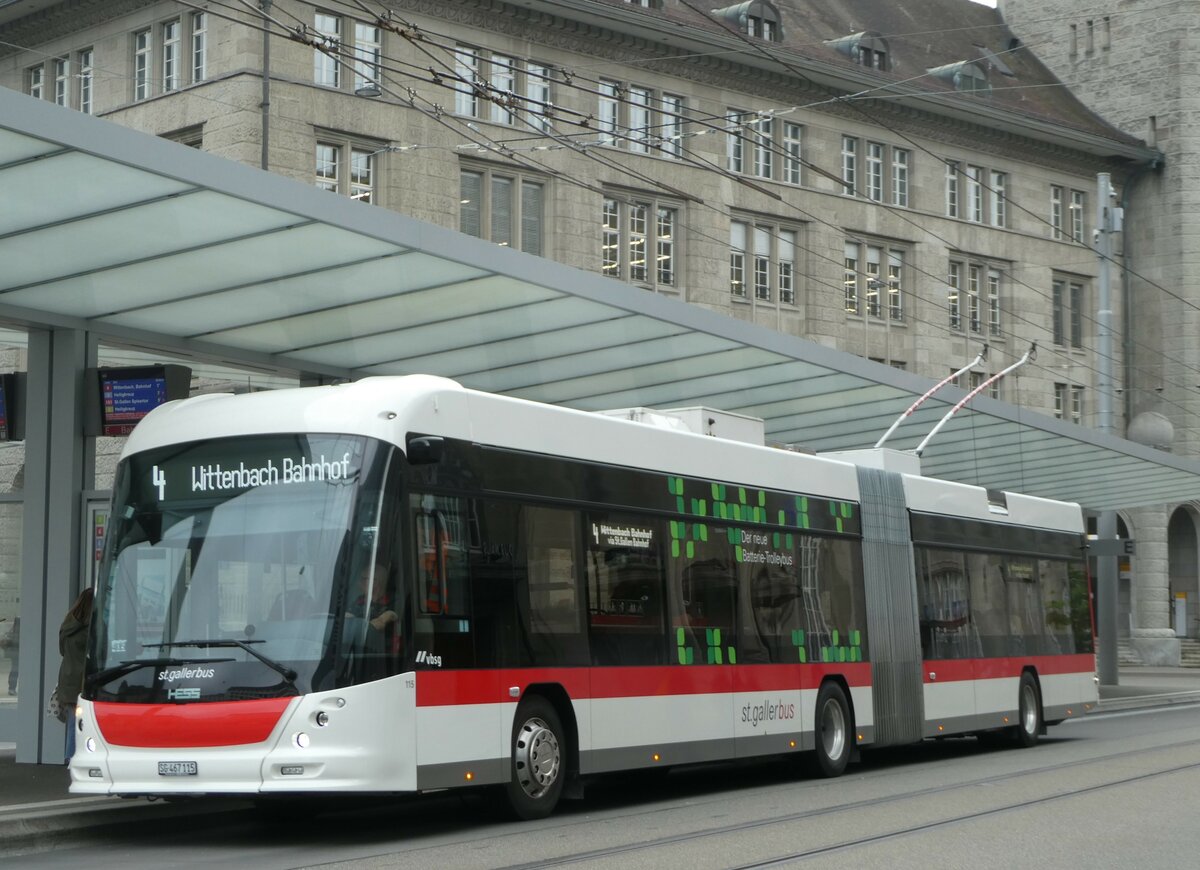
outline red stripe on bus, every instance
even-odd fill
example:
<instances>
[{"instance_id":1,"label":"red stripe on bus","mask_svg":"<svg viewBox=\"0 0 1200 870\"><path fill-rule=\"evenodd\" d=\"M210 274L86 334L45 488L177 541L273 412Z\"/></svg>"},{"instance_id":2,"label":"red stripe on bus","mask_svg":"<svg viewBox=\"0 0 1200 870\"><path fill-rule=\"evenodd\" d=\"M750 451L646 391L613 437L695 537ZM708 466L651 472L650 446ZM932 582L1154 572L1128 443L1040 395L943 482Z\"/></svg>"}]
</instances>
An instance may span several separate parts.
<instances>
[{"instance_id":1,"label":"red stripe on bus","mask_svg":"<svg viewBox=\"0 0 1200 870\"><path fill-rule=\"evenodd\" d=\"M870 686L870 663L824 664L805 665L693 666L660 666L609 668L518 669L499 671L420 671L416 681L416 703L418 707L470 705L516 700L510 690L515 689L517 698L532 684L560 684L573 700L791 690L817 687L826 675L841 674L851 687Z\"/></svg>"},{"instance_id":2,"label":"red stripe on bus","mask_svg":"<svg viewBox=\"0 0 1200 870\"><path fill-rule=\"evenodd\" d=\"M1028 666L1042 675L1075 674L1093 674L1096 669L1094 654L1077 654L1075 655L993 658L947 660L926 660L923 664L923 680L927 683L938 683L984 679L1015 678ZM931 674L936 674L936 678L931 680Z\"/></svg>"},{"instance_id":3,"label":"red stripe on bus","mask_svg":"<svg viewBox=\"0 0 1200 870\"><path fill-rule=\"evenodd\" d=\"M259 743L267 739L292 699L278 698L187 704L134 704L99 702L93 704L98 727L104 740L109 744L136 747L204 747L242 745Z\"/></svg>"}]
</instances>

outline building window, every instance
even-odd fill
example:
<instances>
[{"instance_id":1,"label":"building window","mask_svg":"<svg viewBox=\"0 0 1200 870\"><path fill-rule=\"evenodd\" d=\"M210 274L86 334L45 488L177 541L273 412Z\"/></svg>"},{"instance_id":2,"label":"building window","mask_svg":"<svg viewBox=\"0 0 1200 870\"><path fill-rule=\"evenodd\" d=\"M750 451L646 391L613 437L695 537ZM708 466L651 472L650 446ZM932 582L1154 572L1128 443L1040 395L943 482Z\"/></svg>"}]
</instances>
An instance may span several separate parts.
<instances>
[{"instance_id":1,"label":"building window","mask_svg":"<svg viewBox=\"0 0 1200 870\"><path fill-rule=\"evenodd\" d=\"M876 203L883 203L884 191L892 190L892 205L908 206L908 150L892 148L892 160L888 161L888 145L876 142L861 142L852 136L843 136L841 140L841 192L850 197L861 195ZM864 178L863 191L858 190L858 178ZM892 176L888 178L889 169Z\"/></svg>"},{"instance_id":2,"label":"building window","mask_svg":"<svg viewBox=\"0 0 1200 870\"><path fill-rule=\"evenodd\" d=\"M959 192L958 185L959 165L957 161L946 161L945 194L946 216L953 218L959 217Z\"/></svg>"},{"instance_id":3,"label":"building window","mask_svg":"<svg viewBox=\"0 0 1200 870\"><path fill-rule=\"evenodd\" d=\"M1071 197L1069 209L1070 216L1071 238L1076 242L1082 243L1084 239L1084 212L1086 201L1086 195L1083 191L1071 190Z\"/></svg>"},{"instance_id":4,"label":"building window","mask_svg":"<svg viewBox=\"0 0 1200 870\"><path fill-rule=\"evenodd\" d=\"M961 330L962 326L961 313L962 289L962 263L952 260L949 264L947 299L947 304L949 316L949 327L953 330Z\"/></svg>"},{"instance_id":5,"label":"building window","mask_svg":"<svg viewBox=\"0 0 1200 870\"><path fill-rule=\"evenodd\" d=\"M54 101L57 105L67 107L70 102L70 64L68 58L57 58L53 61L54 71Z\"/></svg>"},{"instance_id":6,"label":"building window","mask_svg":"<svg viewBox=\"0 0 1200 870\"><path fill-rule=\"evenodd\" d=\"M44 95L44 68L41 64L30 68L26 72L26 93L31 96L37 99L42 99Z\"/></svg>"},{"instance_id":7,"label":"building window","mask_svg":"<svg viewBox=\"0 0 1200 870\"><path fill-rule=\"evenodd\" d=\"M1059 277L1052 281L1052 336L1054 344L1078 349L1083 347L1083 329L1084 283Z\"/></svg>"},{"instance_id":8,"label":"building window","mask_svg":"<svg viewBox=\"0 0 1200 870\"><path fill-rule=\"evenodd\" d=\"M758 177L768 179L773 178L773 159L772 145L774 125L773 118L760 118L750 125L750 133L753 146L753 174Z\"/></svg>"},{"instance_id":9,"label":"building window","mask_svg":"<svg viewBox=\"0 0 1200 870\"><path fill-rule=\"evenodd\" d=\"M798 247L798 229L769 223L736 220L731 222L730 240L730 292L733 297L747 298L752 294L757 302L777 302L789 305L796 304L796 254Z\"/></svg>"},{"instance_id":10,"label":"building window","mask_svg":"<svg viewBox=\"0 0 1200 870\"><path fill-rule=\"evenodd\" d=\"M1051 234L1053 239L1059 240L1063 238L1063 187L1051 184L1050 191L1050 218Z\"/></svg>"},{"instance_id":11,"label":"building window","mask_svg":"<svg viewBox=\"0 0 1200 870\"><path fill-rule=\"evenodd\" d=\"M495 98L491 106L491 119L493 123L511 126L516 122L516 115L512 108L515 104L516 82L516 63L513 58L501 55L492 55L490 59L490 84L491 92Z\"/></svg>"},{"instance_id":12,"label":"building window","mask_svg":"<svg viewBox=\"0 0 1200 870\"><path fill-rule=\"evenodd\" d=\"M982 224L984 217L984 198L982 182L982 175L983 171L979 166L967 165L965 171L967 199L967 212L966 216L969 221Z\"/></svg>"},{"instance_id":13,"label":"building window","mask_svg":"<svg viewBox=\"0 0 1200 870\"><path fill-rule=\"evenodd\" d=\"M478 113L478 99L479 85L478 78L479 57L474 49L462 46L455 48L455 114L474 118Z\"/></svg>"},{"instance_id":14,"label":"building window","mask_svg":"<svg viewBox=\"0 0 1200 870\"><path fill-rule=\"evenodd\" d=\"M353 199L369 203L375 200L374 184L375 150L340 142L319 142L316 146L316 187L345 195Z\"/></svg>"},{"instance_id":15,"label":"building window","mask_svg":"<svg viewBox=\"0 0 1200 870\"><path fill-rule=\"evenodd\" d=\"M985 332L994 337L1000 337L1000 321L1001 269L988 264L968 259L951 259L949 263L947 299L949 325L952 330L981 335Z\"/></svg>"},{"instance_id":16,"label":"building window","mask_svg":"<svg viewBox=\"0 0 1200 870\"><path fill-rule=\"evenodd\" d=\"M773 41L777 39L778 25L778 20L765 14L760 16L752 15L747 16L747 35L758 37L769 41Z\"/></svg>"},{"instance_id":17,"label":"building window","mask_svg":"<svg viewBox=\"0 0 1200 870\"><path fill-rule=\"evenodd\" d=\"M191 44L191 78L193 83L202 82L207 78L207 12L193 12L191 18L192 33Z\"/></svg>"},{"instance_id":18,"label":"building window","mask_svg":"<svg viewBox=\"0 0 1200 870\"><path fill-rule=\"evenodd\" d=\"M908 208L909 202L909 151L905 149L892 148L892 205Z\"/></svg>"},{"instance_id":19,"label":"building window","mask_svg":"<svg viewBox=\"0 0 1200 870\"><path fill-rule=\"evenodd\" d=\"M845 245L845 307L848 313L860 313L879 318L885 317L893 321L902 321L904 317L904 272L905 252L900 248L866 242L848 241Z\"/></svg>"},{"instance_id":20,"label":"building window","mask_svg":"<svg viewBox=\"0 0 1200 870\"><path fill-rule=\"evenodd\" d=\"M180 86L180 23L178 19L163 24L161 29L162 91L165 93L177 90Z\"/></svg>"},{"instance_id":21,"label":"building window","mask_svg":"<svg viewBox=\"0 0 1200 870\"><path fill-rule=\"evenodd\" d=\"M844 309L849 314L860 314L860 298L858 290L860 282L859 243L846 242L844 258Z\"/></svg>"},{"instance_id":22,"label":"building window","mask_svg":"<svg viewBox=\"0 0 1200 870\"><path fill-rule=\"evenodd\" d=\"M179 143L192 148L201 149L203 144L203 129L202 125L196 125L162 134L162 138Z\"/></svg>"},{"instance_id":23,"label":"building window","mask_svg":"<svg viewBox=\"0 0 1200 870\"><path fill-rule=\"evenodd\" d=\"M741 124L742 112L731 111L726 114L727 148L727 167L729 171L739 174L743 172L744 164L744 151Z\"/></svg>"},{"instance_id":24,"label":"building window","mask_svg":"<svg viewBox=\"0 0 1200 870\"><path fill-rule=\"evenodd\" d=\"M842 136L842 177L843 185L842 194L853 197L857 192L857 153L858 139L848 136Z\"/></svg>"},{"instance_id":25,"label":"building window","mask_svg":"<svg viewBox=\"0 0 1200 870\"><path fill-rule=\"evenodd\" d=\"M89 48L79 52L77 58L79 86L79 108L81 112L88 114L93 113L93 85L94 79L93 50Z\"/></svg>"},{"instance_id":26,"label":"building window","mask_svg":"<svg viewBox=\"0 0 1200 870\"><path fill-rule=\"evenodd\" d=\"M150 95L150 69L152 45L151 40L151 31L147 29L134 33L134 101L146 100Z\"/></svg>"},{"instance_id":27,"label":"building window","mask_svg":"<svg viewBox=\"0 0 1200 870\"><path fill-rule=\"evenodd\" d=\"M482 119L511 127L523 121L536 131L551 131L550 119L554 110L551 87L554 70L540 63L520 61L516 58L460 45L455 50L455 115ZM605 144L610 144L617 129L617 114L615 109L610 114L603 111L597 125ZM600 82L601 106L619 87L615 83Z\"/></svg>"},{"instance_id":28,"label":"building window","mask_svg":"<svg viewBox=\"0 0 1200 870\"><path fill-rule=\"evenodd\" d=\"M536 130L547 131L551 129L549 118L553 108L551 86L551 70L542 64L528 63L525 70L525 86L524 91L526 98L527 123Z\"/></svg>"},{"instance_id":29,"label":"building window","mask_svg":"<svg viewBox=\"0 0 1200 870\"><path fill-rule=\"evenodd\" d=\"M790 184L798 185L802 183L802 126L794 122L783 122L783 181Z\"/></svg>"},{"instance_id":30,"label":"building window","mask_svg":"<svg viewBox=\"0 0 1200 870\"><path fill-rule=\"evenodd\" d=\"M605 197L602 208L602 272L610 277L658 288L675 288L677 281L679 209L675 205L661 202L652 197L643 199L635 197L623 198Z\"/></svg>"},{"instance_id":31,"label":"building window","mask_svg":"<svg viewBox=\"0 0 1200 870\"><path fill-rule=\"evenodd\" d=\"M770 116L730 109L726 114L727 152L727 168L734 173L748 172L756 177L800 185L802 178L802 125L792 122L782 122ZM775 161L777 153L782 157Z\"/></svg>"},{"instance_id":32,"label":"building window","mask_svg":"<svg viewBox=\"0 0 1200 870\"><path fill-rule=\"evenodd\" d=\"M382 30L377 24L360 21L325 11L315 11L314 16L314 38L319 45L314 47L314 82L320 86L337 89L349 86L356 90L381 86ZM193 68L204 65L205 41L205 22L193 20ZM343 67L348 67L353 75L342 76ZM200 80L205 73L202 69L200 77L194 74L194 80Z\"/></svg>"},{"instance_id":33,"label":"building window","mask_svg":"<svg viewBox=\"0 0 1200 870\"><path fill-rule=\"evenodd\" d=\"M646 87L630 86L614 81L601 79L598 87L599 95L597 119L601 144L625 148L633 153L652 154L671 157L680 156L682 149L684 100L680 96L660 93Z\"/></svg>"},{"instance_id":34,"label":"building window","mask_svg":"<svg viewBox=\"0 0 1200 870\"><path fill-rule=\"evenodd\" d=\"M497 172L484 168L473 168L460 171L460 232L486 239L500 246L512 247L541 257L544 250L544 183L539 179L525 178L518 174Z\"/></svg>"},{"instance_id":35,"label":"building window","mask_svg":"<svg viewBox=\"0 0 1200 870\"><path fill-rule=\"evenodd\" d=\"M969 392L979 389L993 375L982 372L972 371L968 373L968 386L967 388ZM988 385L987 393L990 398L999 400L1000 396L999 387L999 381L995 381Z\"/></svg>"},{"instance_id":36,"label":"building window","mask_svg":"<svg viewBox=\"0 0 1200 870\"><path fill-rule=\"evenodd\" d=\"M380 85L380 64L382 53L381 31L379 27L371 24L354 21L354 65L355 77L354 86L356 90Z\"/></svg>"},{"instance_id":37,"label":"building window","mask_svg":"<svg viewBox=\"0 0 1200 870\"><path fill-rule=\"evenodd\" d=\"M341 48L341 20L338 16L322 12L316 12L314 18L314 27L316 38L321 44L322 48L314 48L314 82L318 85L334 88L341 87L341 67L336 57Z\"/></svg>"},{"instance_id":38,"label":"building window","mask_svg":"<svg viewBox=\"0 0 1200 870\"><path fill-rule=\"evenodd\" d=\"M684 112L684 99L680 96L668 94L663 94L661 100L661 149L663 154L669 156L677 158L682 157L683 152Z\"/></svg>"},{"instance_id":39,"label":"building window","mask_svg":"<svg viewBox=\"0 0 1200 870\"><path fill-rule=\"evenodd\" d=\"M751 0L747 2L712 10L713 15L719 20L749 36L771 41L779 41L781 37L779 13L772 4L761 0Z\"/></svg>"},{"instance_id":40,"label":"building window","mask_svg":"<svg viewBox=\"0 0 1200 870\"><path fill-rule=\"evenodd\" d=\"M1082 425L1083 415L1084 387L1062 383L1054 383L1054 414L1056 418L1067 420L1078 425Z\"/></svg>"},{"instance_id":41,"label":"building window","mask_svg":"<svg viewBox=\"0 0 1200 870\"><path fill-rule=\"evenodd\" d=\"M1007 181L1007 173L992 170L991 175L991 204L990 221L993 226L1000 227L1007 227L1007 201L1006 197Z\"/></svg>"},{"instance_id":42,"label":"building window","mask_svg":"<svg viewBox=\"0 0 1200 870\"><path fill-rule=\"evenodd\" d=\"M883 202L884 180L884 156L885 146L879 143L866 142L866 190L867 198L876 202Z\"/></svg>"},{"instance_id":43,"label":"building window","mask_svg":"<svg viewBox=\"0 0 1200 870\"><path fill-rule=\"evenodd\" d=\"M975 223L989 223L994 226L1002 227L1007 224L1007 203L1006 199L1007 173L991 170L972 164L964 164L956 160L946 160L946 217L959 218Z\"/></svg>"},{"instance_id":44,"label":"building window","mask_svg":"<svg viewBox=\"0 0 1200 870\"><path fill-rule=\"evenodd\" d=\"M651 134L651 94L648 89L641 87L629 87L628 92L628 101L627 112L629 124L629 134L627 138L627 146L629 151L636 153L649 153L649 138Z\"/></svg>"},{"instance_id":45,"label":"building window","mask_svg":"<svg viewBox=\"0 0 1200 870\"><path fill-rule=\"evenodd\" d=\"M991 337L1001 337L1001 316L1000 299L1001 271L990 267L987 271L987 297L989 332Z\"/></svg>"}]
</instances>

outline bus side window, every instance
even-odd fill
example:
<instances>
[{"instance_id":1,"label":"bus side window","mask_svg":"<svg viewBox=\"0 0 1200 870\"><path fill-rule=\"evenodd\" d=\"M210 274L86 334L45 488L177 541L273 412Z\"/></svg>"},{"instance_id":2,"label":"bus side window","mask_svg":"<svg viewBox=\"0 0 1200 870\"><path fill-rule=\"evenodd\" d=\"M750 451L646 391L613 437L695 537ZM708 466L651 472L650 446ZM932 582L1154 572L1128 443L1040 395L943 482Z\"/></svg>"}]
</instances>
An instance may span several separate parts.
<instances>
[{"instance_id":1,"label":"bus side window","mask_svg":"<svg viewBox=\"0 0 1200 870\"><path fill-rule=\"evenodd\" d=\"M727 528L680 523L685 540L674 539L669 568L670 637L674 650L669 659L680 664L736 664L738 660L736 631L737 575L735 555ZM680 545L676 554L675 544Z\"/></svg>"},{"instance_id":2,"label":"bus side window","mask_svg":"<svg viewBox=\"0 0 1200 870\"><path fill-rule=\"evenodd\" d=\"M413 648L419 666L450 668L470 667L475 665L470 606L470 546L468 537L467 498L413 493L410 498L413 540L412 547L413 582L412 593L415 602Z\"/></svg>"},{"instance_id":3,"label":"bus side window","mask_svg":"<svg viewBox=\"0 0 1200 870\"><path fill-rule=\"evenodd\" d=\"M640 517L628 518L605 514L589 514L585 521L586 564L591 654L593 665L663 665L666 648L662 606L664 581L660 539L662 526L659 522Z\"/></svg>"},{"instance_id":4,"label":"bus side window","mask_svg":"<svg viewBox=\"0 0 1200 870\"><path fill-rule=\"evenodd\" d=\"M517 599L525 641L535 662L551 666L581 665L587 663L587 643L583 620L576 543L579 521L577 512L556 508L522 505L520 511L522 517L516 563Z\"/></svg>"}]
</instances>

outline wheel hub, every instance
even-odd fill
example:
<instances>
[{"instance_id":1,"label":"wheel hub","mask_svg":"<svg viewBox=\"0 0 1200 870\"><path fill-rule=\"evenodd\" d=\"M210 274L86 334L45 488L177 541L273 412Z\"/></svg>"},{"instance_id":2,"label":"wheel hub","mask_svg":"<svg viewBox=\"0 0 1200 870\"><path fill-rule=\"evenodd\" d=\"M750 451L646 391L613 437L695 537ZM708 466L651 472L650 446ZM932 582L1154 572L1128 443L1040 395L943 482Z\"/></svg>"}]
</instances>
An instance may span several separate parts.
<instances>
[{"instance_id":1,"label":"wheel hub","mask_svg":"<svg viewBox=\"0 0 1200 870\"><path fill-rule=\"evenodd\" d=\"M515 742L516 770L520 784L525 793L532 798L540 797L557 779L561 765L561 751L556 736L542 719L533 718L524 723Z\"/></svg>"}]
</instances>

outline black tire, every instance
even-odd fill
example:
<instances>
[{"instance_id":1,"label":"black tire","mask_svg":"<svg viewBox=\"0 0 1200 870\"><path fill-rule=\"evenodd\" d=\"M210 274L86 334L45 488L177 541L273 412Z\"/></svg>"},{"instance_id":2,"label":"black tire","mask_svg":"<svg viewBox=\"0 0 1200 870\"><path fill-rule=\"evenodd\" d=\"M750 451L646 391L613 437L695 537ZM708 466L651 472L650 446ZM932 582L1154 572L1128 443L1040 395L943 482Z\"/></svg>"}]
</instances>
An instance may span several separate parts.
<instances>
[{"instance_id":1,"label":"black tire","mask_svg":"<svg viewBox=\"0 0 1200 870\"><path fill-rule=\"evenodd\" d=\"M508 807L516 818L526 820L545 818L553 812L561 796L567 775L566 762L569 755L565 733L556 710L550 702L541 696L533 695L522 701L515 716L512 737L511 780L505 786Z\"/></svg>"},{"instance_id":2,"label":"black tire","mask_svg":"<svg viewBox=\"0 0 1200 870\"><path fill-rule=\"evenodd\" d=\"M1026 749L1036 744L1043 729L1040 692L1036 681L1030 672L1023 672L1021 677L1019 691L1018 721L1013 733L1015 744Z\"/></svg>"},{"instance_id":3,"label":"black tire","mask_svg":"<svg viewBox=\"0 0 1200 870\"><path fill-rule=\"evenodd\" d=\"M817 698L814 722L815 751L812 768L819 776L830 778L839 776L846 770L852 751L853 722L846 696L839 683L828 681L821 686Z\"/></svg>"}]
</instances>

